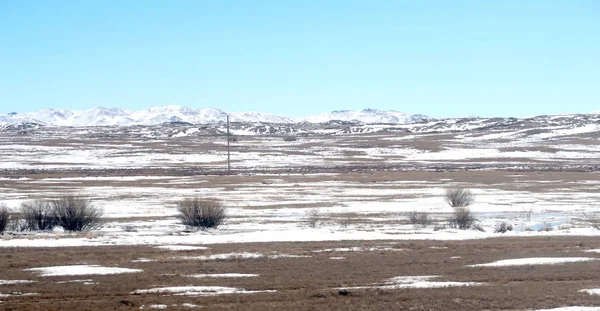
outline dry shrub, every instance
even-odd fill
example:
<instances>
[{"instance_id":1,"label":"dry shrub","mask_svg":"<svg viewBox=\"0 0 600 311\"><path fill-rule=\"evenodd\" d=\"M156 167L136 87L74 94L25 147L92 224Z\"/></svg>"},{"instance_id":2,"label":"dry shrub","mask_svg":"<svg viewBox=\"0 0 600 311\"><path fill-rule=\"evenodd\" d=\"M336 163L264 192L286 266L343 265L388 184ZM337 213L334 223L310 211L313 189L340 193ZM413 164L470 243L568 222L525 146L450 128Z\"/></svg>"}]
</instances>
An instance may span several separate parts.
<instances>
[{"instance_id":1,"label":"dry shrub","mask_svg":"<svg viewBox=\"0 0 600 311\"><path fill-rule=\"evenodd\" d=\"M21 218L19 214L18 213L12 215L7 228L6 227L6 231L19 232L21 232L29 230L27 225L25 221Z\"/></svg>"},{"instance_id":2,"label":"dry shrub","mask_svg":"<svg viewBox=\"0 0 600 311\"><path fill-rule=\"evenodd\" d=\"M485 230L481 224L481 223L477 221L478 222L474 222L471 226L472 229L482 232L485 232Z\"/></svg>"},{"instance_id":3,"label":"dry shrub","mask_svg":"<svg viewBox=\"0 0 600 311\"><path fill-rule=\"evenodd\" d=\"M221 202L215 199L201 199L197 197L191 199L183 199L177 203L177 209L179 213L177 217L181 222L183 224L187 226L204 229L211 228L217 228L222 224L226 217L226 209Z\"/></svg>"},{"instance_id":4,"label":"dry shrub","mask_svg":"<svg viewBox=\"0 0 600 311\"><path fill-rule=\"evenodd\" d=\"M422 212L412 211L409 215L409 220L411 224L415 225L419 225L425 227L431 225L433 221L432 220L428 212Z\"/></svg>"},{"instance_id":5,"label":"dry shrub","mask_svg":"<svg viewBox=\"0 0 600 311\"><path fill-rule=\"evenodd\" d=\"M600 230L600 218L597 213L598 212L587 213L583 212L583 214L585 221L589 223L591 227L595 229Z\"/></svg>"},{"instance_id":6,"label":"dry shrub","mask_svg":"<svg viewBox=\"0 0 600 311\"><path fill-rule=\"evenodd\" d=\"M533 205L528 209L523 208L521 212L522 218L523 218L527 221L531 221L531 216L533 212L534 207Z\"/></svg>"},{"instance_id":7,"label":"dry shrub","mask_svg":"<svg viewBox=\"0 0 600 311\"><path fill-rule=\"evenodd\" d=\"M552 223L547 222L543 222L541 226L538 231L541 232L547 232L555 230L552 224Z\"/></svg>"},{"instance_id":8,"label":"dry shrub","mask_svg":"<svg viewBox=\"0 0 600 311\"><path fill-rule=\"evenodd\" d=\"M474 196L470 190L462 188L452 188L446 190L445 199L448 204L453 208L460 207L466 207L471 205L474 201Z\"/></svg>"},{"instance_id":9,"label":"dry shrub","mask_svg":"<svg viewBox=\"0 0 600 311\"><path fill-rule=\"evenodd\" d=\"M1 206L0 204L0 234L2 234L6 229L9 223L10 219L10 211L8 207L2 204Z\"/></svg>"},{"instance_id":10,"label":"dry shrub","mask_svg":"<svg viewBox=\"0 0 600 311\"><path fill-rule=\"evenodd\" d=\"M470 190L462 188L451 188L446 190L445 196L445 200L453 209L453 214L449 221L450 225L455 228L464 229L462 230L471 228L476 220L473 216L468 206L474 202L474 196Z\"/></svg>"},{"instance_id":11,"label":"dry shrub","mask_svg":"<svg viewBox=\"0 0 600 311\"><path fill-rule=\"evenodd\" d=\"M438 231L447 229L449 227L446 224L442 223L436 223L434 227L434 231Z\"/></svg>"},{"instance_id":12,"label":"dry shrub","mask_svg":"<svg viewBox=\"0 0 600 311\"><path fill-rule=\"evenodd\" d=\"M353 217L357 216L353 213L349 213L346 208L343 208L341 213L339 215L338 213L337 222L341 228L342 229L347 229L353 221Z\"/></svg>"},{"instance_id":13,"label":"dry shrub","mask_svg":"<svg viewBox=\"0 0 600 311\"><path fill-rule=\"evenodd\" d=\"M468 229L472 227L476 220L473 216L469 208L467 207L453 207L454 211L449 221L452 227L460 229Z\"/></svg>"},{"instance_id":14,"label":"dry shrub","mask_svg":"<svg viewBox=\"0 0 600 311\"><path fill-rule=\"evenodd\" d=\"M229 136L228 141L231 143L235 143L239 142L239 138L235 136Z\"/></svg>"},{"instance_id":15,"label":"dry shrub","mask_svg":"<svg viewBox=\"0 0 600 311\"><path fill-rule=\"evenodd\" d=\"M89 199L74 195L67 195L58 199L50 201L53 213L56 220L56 225L61 226L64 230L71 231L78 231L91 230L100 227L102 224L102 220L103 210L93 205Z\"/></svg>"},{"instance_id":16,"label":"dry shrub","mask_svg":"<svg viewBox=\"0 0 600 311\"><path fill-rule=\"evenodd\" d=\"M26 230L37 231L52 230L56 226L57 222L52 206L50 202L39 200L22 204L19 210L20 217L24 222L22 229Z\"/></svg>"},{"instance_id":17,"label":"dry shrub","mask_svg":"<svg viewBox=\"0 0 600 311\"><path fill-rule=\"evenodd\" d=\"M310 208L306 213L306 220L309 226L310 227L314 228L315 227L321 222L322 218L321 212L319 208Z\"/></svg>"},{"instance_id":18,"label":"dry shrub","mask_svg":"<svg viewBox=\"0 0 600 311\"><path fill-rule=\"evenodd\" d=\"M497 224L494 230L495 233L505 233L513 230L513 226L512 225L507 223L508 222L504 222Z\"/></svg>"}]
</instances>

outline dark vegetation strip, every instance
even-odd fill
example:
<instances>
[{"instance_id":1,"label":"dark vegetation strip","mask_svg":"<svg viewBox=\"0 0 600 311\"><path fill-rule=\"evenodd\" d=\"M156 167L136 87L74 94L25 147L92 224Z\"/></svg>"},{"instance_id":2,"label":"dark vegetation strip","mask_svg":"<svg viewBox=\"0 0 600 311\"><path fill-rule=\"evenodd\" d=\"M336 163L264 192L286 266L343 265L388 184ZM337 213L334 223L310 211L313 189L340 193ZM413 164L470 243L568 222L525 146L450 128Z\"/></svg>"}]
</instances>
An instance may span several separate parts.
<instances>
[{"instance_id":1,"label":"dark vegetation strip","mask_svg":"<svg viewBox=\"0 0 600 311\"><path fill-rule=\"evenodd\" d=\"M54 174L68 174L74 176L169 176L223 175L268 174L307 174L340 173L391 171L451 172L470 171L497 171L520 172L600 172L600 165L492 165L464 165L460 164L450 165L434 165L428 164L419 166L411 165L358 165L316 166L291 166L283 168L275 167L271 168L265 167L236 167L229 172L225 169L215 168L189 167L161 167L133 168L105 169L10 169L0 170L0 177L11 178L17 178L35 175Z\"/></svg>"}]
</instances>

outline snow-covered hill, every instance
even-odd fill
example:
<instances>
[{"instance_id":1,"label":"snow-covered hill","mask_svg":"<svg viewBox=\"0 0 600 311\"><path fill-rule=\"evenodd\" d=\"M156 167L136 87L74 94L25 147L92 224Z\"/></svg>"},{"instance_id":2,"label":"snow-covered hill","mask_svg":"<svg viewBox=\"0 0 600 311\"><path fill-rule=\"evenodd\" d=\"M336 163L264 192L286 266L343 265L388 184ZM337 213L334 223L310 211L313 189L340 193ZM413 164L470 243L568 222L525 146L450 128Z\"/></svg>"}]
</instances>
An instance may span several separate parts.
<instances>
[{"instance_id":1,"label":"snow-covered hill","mask_svg":"<svg viewBox=\"0 0 600 311\"><path fill-rule=\"evenodd\" d=\"M324 123L332 120L349 121L356 121L369 124L382 123L409 124L422 121L428 118L426 116L419 114L409 114L391 110L363 109L365 110L352 110L332 111L334 112L310 116L302 119L301 120L313 123Z\"/></svg>"},{"instance_id":2,"label":"snow-covered hill","mask_svg":"<svg viewBox=\"0 0 600 311\"><path fill-rule=\"evenodd\" d=\"M14 113L0 115L0 125L4 126L19 123L35 123L58 126L96 126L119 125L154 125L169 122L183 122L195 124L200 124L224 122L229 114L231 122L246 122L279 123L290 124L303 122L316 123L324 123L334 120L359 122L368 124L379 123L408 124L418 122L428 118L422 115L413 115L391 110L378 110L372 109L339 111L296 119L284 116L257 112L237 112L229 113L219 109L211 108L196 109L182 106L159 106L139 111L132 111L119 108L96 108L85 110L70 110L48 109L27 113L18 114Z\"/></svg>"}]
</instances>

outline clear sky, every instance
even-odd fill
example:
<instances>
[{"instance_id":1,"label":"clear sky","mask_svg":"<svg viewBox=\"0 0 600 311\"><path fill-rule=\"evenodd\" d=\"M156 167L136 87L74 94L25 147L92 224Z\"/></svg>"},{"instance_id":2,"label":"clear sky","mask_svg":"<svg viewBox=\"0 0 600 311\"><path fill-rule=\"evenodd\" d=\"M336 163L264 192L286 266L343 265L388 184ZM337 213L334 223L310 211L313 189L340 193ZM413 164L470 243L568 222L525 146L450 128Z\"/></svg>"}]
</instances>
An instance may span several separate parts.
<instances>
[{"instance_id":1,"label":"clear sky","mask_svg":"<svg viewBox=\"0 0 600 311\"><path fill-rule=\"evenodd\" d=\"M582 113L600 110L600 0L513 0L433 1L393 0L387 1L235 0L0 0L0 113L30 111L49 108L84 109L103 106L138 110L160 105L178 105L199 108L213 107L229 111L259 111L298 117L335 110L373 108L425 114L434 117L449 117L469 115L492 116L527 116L567 112Z\"/></svg>"}]
</instances>

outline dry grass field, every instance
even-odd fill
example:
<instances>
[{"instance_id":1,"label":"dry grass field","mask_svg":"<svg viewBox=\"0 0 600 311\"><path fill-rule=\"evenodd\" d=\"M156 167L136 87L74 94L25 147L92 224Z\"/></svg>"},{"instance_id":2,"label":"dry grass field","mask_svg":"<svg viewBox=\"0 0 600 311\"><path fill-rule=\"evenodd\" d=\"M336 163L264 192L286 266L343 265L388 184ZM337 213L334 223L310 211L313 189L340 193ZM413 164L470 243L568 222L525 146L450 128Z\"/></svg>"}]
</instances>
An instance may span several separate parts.
<instances>
[{"instance_id":1,"label":"dry grass field","mask_svg":"<svg viewBox=\"0 0 600 311\"><path fill-rule=\"evenodd\" d=\"M531 257L586 257L600 259L600 255L584 251L600 247L598 238L570 237L542 237L538 238L507 238L466 241L351 241L291 243L255 243L212 245L206 250L166 250L148 246L127 247L27 248L4 249L0 256L1 278L34 281L28 284L0 285L1 293L12 292L16 294L1 298L3 310L130 310L164 305L170 310L186 310L200 308L214 310L390 310L530 310L574 305L583 306L600 304L600 296L584 293L579 290L600 287L600 260L552 265L538 265L503 267L468 267L468 265L492 262L497 260ZM144 272L109 275L57 276L40 276L24 269L45 266L81 264L140 269ZM136 294L135 290L177 286L217 286L241 288L250 291L270 291L253 293L221 295L208 293L204 295L165 293ZM437 288L378 288L391 278L399 276L437 276L435 282L476 282L482 284L470 286L452 286ZM259 258L232 258L208 260L198 257L230 253L262 254ZM251 277L191 277L200 274L223 274L227 273L251 274Z\"/></svg>"}]
</instances>

